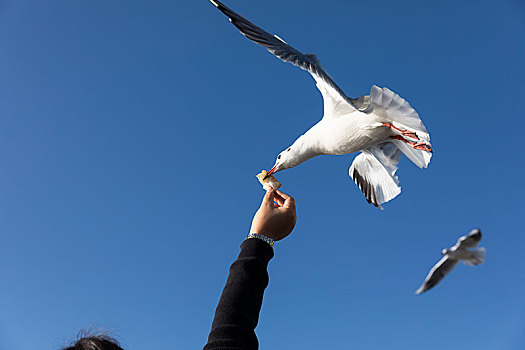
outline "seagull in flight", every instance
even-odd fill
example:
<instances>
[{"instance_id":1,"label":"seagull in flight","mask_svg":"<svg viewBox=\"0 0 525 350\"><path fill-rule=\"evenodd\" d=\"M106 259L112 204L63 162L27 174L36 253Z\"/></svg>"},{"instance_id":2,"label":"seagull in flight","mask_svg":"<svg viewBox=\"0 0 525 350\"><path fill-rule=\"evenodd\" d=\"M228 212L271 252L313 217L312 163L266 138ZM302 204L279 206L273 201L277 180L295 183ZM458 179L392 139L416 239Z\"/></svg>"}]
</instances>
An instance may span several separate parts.
<instances>
[{"instance_id":1,"label":"seagull in flight","mask_svg":"<svg viewBox=\"0 0 525 350\"><path fill-rule=\"evenodd\" d=\"M398 178L395 174L402 153L420 168L427 168L432 155L430 137L418 114L407 101L387 88L373 85L369 95L356 98L348 97L326 72L315 55L298 51L276 35L272 35L252 23L217 0L209 1L228 17L231 23L240 30L244 36L267 49L271 53L285 62L291 63L310 73L322 95L324 103L324 114L323 118L278 155L275 163L267 175L294 167L311 158L321 155L343 155L361 151L349 168L349 175L361 189L368 203L378 207L396 197L401 191Z\"/></svg>"},{"instance_id":2,"label":"seagull in flight","mask_svg":"<svg viewBox=\"0 0 525 350\"><path fill-rule=\"evenodd\" d=\"M460 237L455 245L448 249L443 249L442 252L443 258L431 269L423 283L416 292L417 295L427 291L432 288L437 284L462 260L467 265L473 266L482 264L484 262L486 255L486 249L482 247L474 249L467 249L470 248L476 248L482 237L481 230L476 228L467 235Z\"/></svg>"}]
</instances>

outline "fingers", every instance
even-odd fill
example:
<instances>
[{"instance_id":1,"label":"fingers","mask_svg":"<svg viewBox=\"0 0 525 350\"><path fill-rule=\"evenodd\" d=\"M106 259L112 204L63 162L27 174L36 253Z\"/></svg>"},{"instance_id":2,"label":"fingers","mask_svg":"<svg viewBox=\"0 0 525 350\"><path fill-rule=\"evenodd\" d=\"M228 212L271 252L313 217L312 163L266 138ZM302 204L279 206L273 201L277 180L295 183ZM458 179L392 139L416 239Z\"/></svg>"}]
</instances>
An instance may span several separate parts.
<instances>
[{"instance_id":1,"label":"fingers","mask_svg":"<svg viewBox=\"0 0 525 350\"><path fill-rule=\"evenodd\" d=\"M261 205L261 207L264 206L268 206L266 207L272 208L274 207L274 203L275 191L274 189L270 187L263 198Z\"/></svg>"},{"instance_id":2,"label":"fingers","mask_svg":"<svg viewBox=\"0 0 525 350\"><path fill-rule=\"evenodd\" d=\"M290 196L278 190L276 190L277 194L283 198L284 199L292 198Z\"/></svg>"},{"instance_id":3,"label":"fingers","mask_svg":"<svg viewBox=\"0 0 525 350\"><path fill-rule=\"evenodd\" d=\"M280 191L276 190L276 197L277 199L277 194L280 198L284 199L284 203L278 203L285 208L295 208L295 202L294 198Z\"/></svg>"},{"instance_id":4,"label":"fingers","mask_svg":"<svg viewBox=\"0 0 525 350\"><path fill-rule=\"evenodd\" d=\"M275 191L274 201L277 202L278 206L282 207L284 205L285 201L285 200L279 193L279 191Z\"/></svg>"},{"instance_id":5,"label":"fingers","mask_svg":"<svg viewBox=\"0 0 525 350\"><path fill-rule=\"evenodd\" d=\"M270 187L267 191L263 199L261 206L265 206L273 209L275 207L280 207L292 209L295 209L295 203L294 198L280 191L274 189Z\"/></svg>"}]
</instances>

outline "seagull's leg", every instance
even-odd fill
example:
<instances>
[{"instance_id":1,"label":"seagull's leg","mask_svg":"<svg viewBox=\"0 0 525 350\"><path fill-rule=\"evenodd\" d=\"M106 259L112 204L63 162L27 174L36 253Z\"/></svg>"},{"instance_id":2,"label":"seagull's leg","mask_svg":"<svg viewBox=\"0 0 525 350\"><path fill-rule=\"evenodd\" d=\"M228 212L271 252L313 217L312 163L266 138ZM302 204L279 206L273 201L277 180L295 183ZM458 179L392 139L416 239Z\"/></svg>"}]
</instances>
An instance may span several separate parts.
<instances>
[{"instance_id":1,"label":"seagull's leg","mask_svg":"<svg viewBox=\"0 0 525 350\"><path fill-rule=\"evenodd\" d=\"M413 142L406 140L403 136L399 135L393 135L395 136L390 136L390 138L400 140L406 143L416 150L420 150L424 151L433 152L430 145L425 143L426 142Z\"/></svg>"},{"instance_id":2,"label":"seagull's leg","mask_svg":"<svg viewBox=\"0 0 525 350\"><path fill-rule=\"evenodd\" d=\"M383 122L382 125L389 128L393 130L397 135L390 136L390 138L400 140L406 143L415 149L425 151L432 152L431 146L424 142L420 142L410 141L405 138L406 137L420 141L421 139L417 136L416 132L407 130L401 129L388 122Z\"/></svg>"},{"instance_id":3,"label":"seagull's leg","mask_svg":"<svg viewBox=\"0 0 525 350\"><path fill-rule=\"evenodd\" d=\"M385 122L381 124L384 125L382 126L388 127L400 133L404 136L418 140L420 140L420 139L415 132L407 130L400 129L394 126L392 123Z\"/></svg>"}]
</instances>

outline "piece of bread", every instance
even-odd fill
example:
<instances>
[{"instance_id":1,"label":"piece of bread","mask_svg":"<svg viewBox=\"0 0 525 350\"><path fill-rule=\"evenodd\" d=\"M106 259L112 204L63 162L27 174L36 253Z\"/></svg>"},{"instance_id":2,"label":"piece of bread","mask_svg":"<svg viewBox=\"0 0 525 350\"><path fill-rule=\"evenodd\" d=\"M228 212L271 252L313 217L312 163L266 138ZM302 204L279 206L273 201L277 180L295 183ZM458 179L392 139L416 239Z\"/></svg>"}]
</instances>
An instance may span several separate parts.
<instances>
[{"instance_id":1,"label":"piece of bread","mask_svg":"<svg viewBox=\"0 0 525 350\"><path fill-rule=\"evenodd\" d=\"M280 188L281 184L277 181L273 175L266 177L268 172L266 170L262 170L261 173L257 174L256 176L261 184L262 184L264 190L267 191L269 187L273 187L271 188L276 189Z\"/></svg>"}]
</instances>

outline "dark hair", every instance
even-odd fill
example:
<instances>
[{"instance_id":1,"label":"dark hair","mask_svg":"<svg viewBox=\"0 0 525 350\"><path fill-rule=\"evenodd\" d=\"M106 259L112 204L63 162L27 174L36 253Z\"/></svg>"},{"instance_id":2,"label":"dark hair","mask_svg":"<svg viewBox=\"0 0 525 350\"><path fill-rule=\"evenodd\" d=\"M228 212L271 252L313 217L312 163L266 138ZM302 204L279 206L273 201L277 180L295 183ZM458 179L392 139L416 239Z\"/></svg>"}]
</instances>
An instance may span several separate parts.
<instances>
[{"instance_id":1,"label":"dark hair","mask_svg":"<svg viewBox=\"0 0 525 350\"><path fill-rule=\"evenodd\" d=\"M72 345L64 348L61 350L123 350L117 340L106 333L92 333L81 331L78 336L77 341Z\"/></svg>"}]
</instances>

